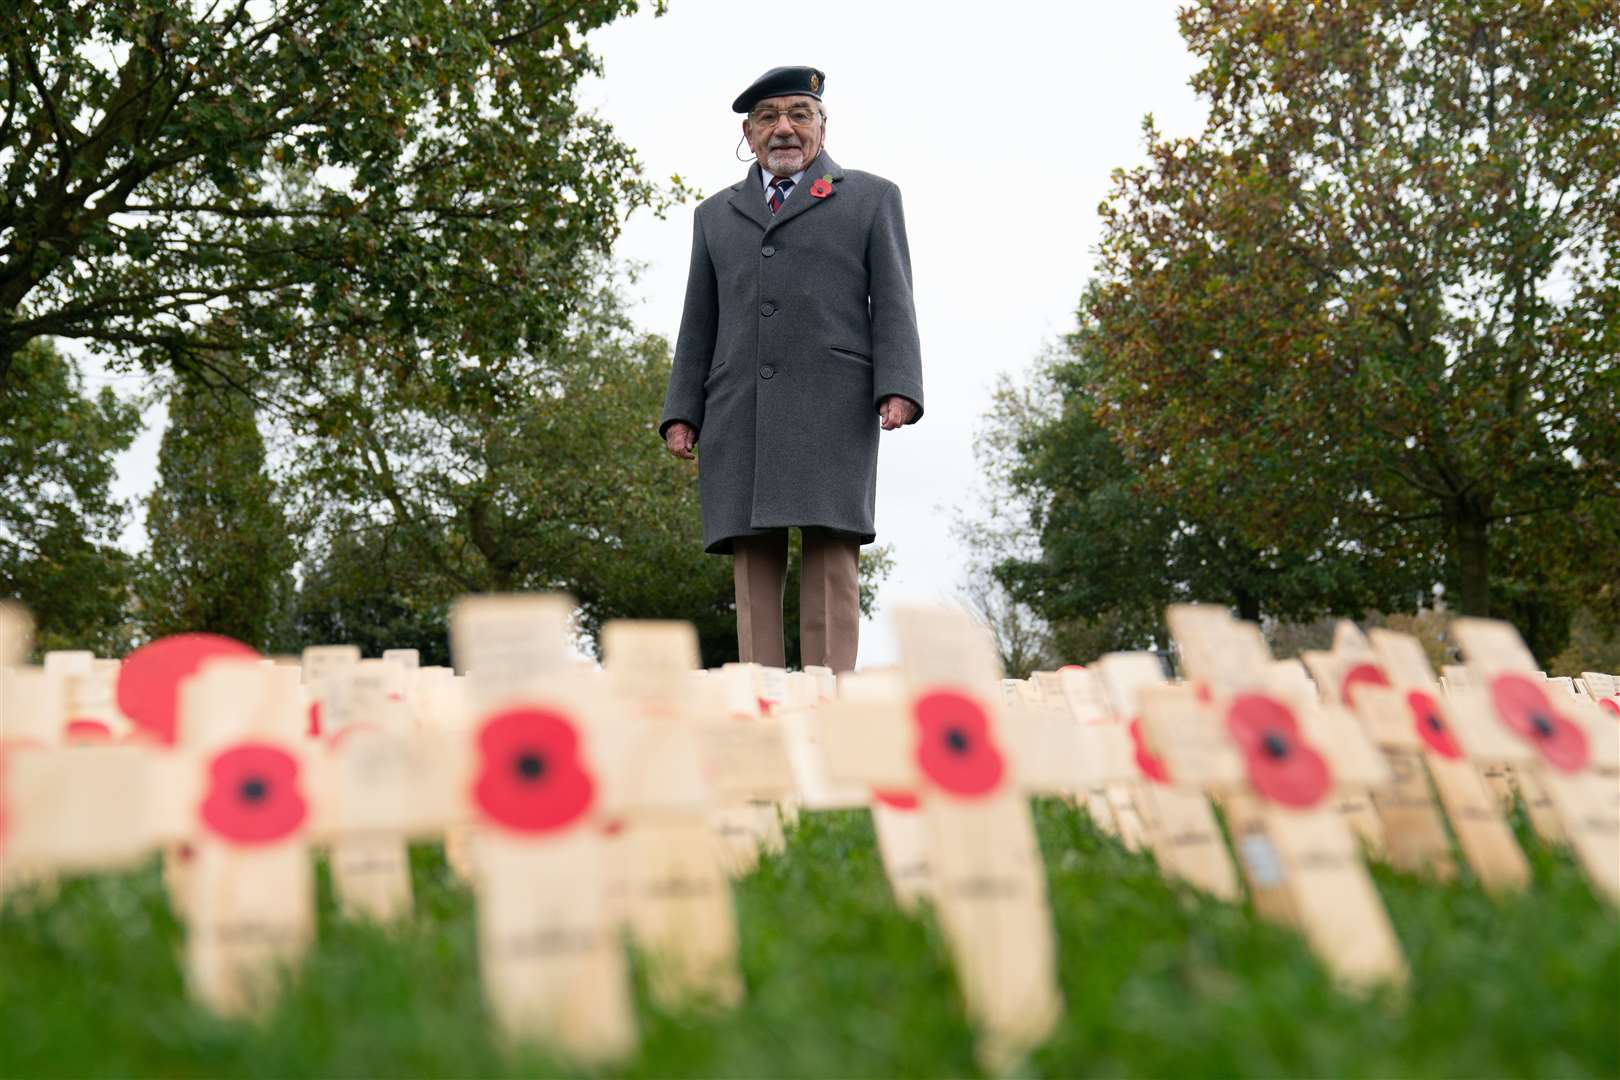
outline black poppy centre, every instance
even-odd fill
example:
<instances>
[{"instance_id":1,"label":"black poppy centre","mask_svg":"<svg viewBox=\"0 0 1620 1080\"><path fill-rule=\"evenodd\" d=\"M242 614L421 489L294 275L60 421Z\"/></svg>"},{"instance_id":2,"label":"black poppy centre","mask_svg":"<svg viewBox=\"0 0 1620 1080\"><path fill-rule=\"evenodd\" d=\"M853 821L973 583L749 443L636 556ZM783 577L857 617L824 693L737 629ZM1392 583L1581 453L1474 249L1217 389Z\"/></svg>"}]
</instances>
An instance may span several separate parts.
<instances>
[{"instance_id":1,"label":"black poppy centre","mask_svg":"<svg viewBox=\"0 0 1620 1080\"><path fill-rule=\"evenodd\" d=\"M1287 757L1290 750L1290 745L1286 736L1276 731L1267 731L1261 740L1262 748L1268 757L1279 760Z\"/></svg>"},{"instance_id":2,"label":"black poppy centre","mask_svg":"<svg viewBox=\"0 0 1620 1080\"><path fill-rule=\"evenodd\" d=\"M1554 725L1551 718L1540 712L1532 712L1529 717L1529 722L1536 735L1541 738L1550 738L1554 732Z\"/></svg>"},{"instance_id":3,"label":"black poppy centre","mask_svg":"<svg viewBox=\"0 0 1620 1080\"><path fill-rule=\"evenodd\" d=\"M515 769L520 780L526 782L534 782L542 779L547 771L547 761L543 755L533 751L525 751L518 754L515 760Z\"/></svg>"},{"instance_id":4,"label":"black poppy centre","mask_svg":"<svg viewBox=\"0 0 1620 1080\"><path fill-rule=\"evenodd\" d=\"M263 778L254 776L244 779L239 786L239 793L242 800L247 803L258 803L264 800L269 792L269 785Z\"/></svg>"},{"instance_id":5,"label":"black poppy centre","mask_svg":"<svg viewBox=\"0 0 1620 1080\"><path fill-rule=\"evenodd\" d=\"M948 749L954 753L961 755L967 753L971 745L969 736L964 730L958 727L950 727L945 733L945 742Z\"/></svg>"}]
</instances>

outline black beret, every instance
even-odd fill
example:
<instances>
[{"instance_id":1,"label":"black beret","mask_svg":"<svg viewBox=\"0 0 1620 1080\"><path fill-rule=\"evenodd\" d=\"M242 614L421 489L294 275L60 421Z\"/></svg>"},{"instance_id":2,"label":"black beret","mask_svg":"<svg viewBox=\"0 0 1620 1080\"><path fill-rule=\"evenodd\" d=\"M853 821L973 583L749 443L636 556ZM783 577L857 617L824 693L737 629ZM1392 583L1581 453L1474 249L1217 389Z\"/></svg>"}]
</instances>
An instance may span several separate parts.
<instances>
[{"instance_id":1,"label":"black beret","mask_svg":"<svg viewBox=\"0 0 1620 1080\"><path fill-rule=\"evenodd\" d=\"M740 113L748 113L758 101L766 98L791 95L808 95L820 100L825 83L825 73L813 67L801 66L774 67L766 72L738 96L733 104L733 111Z\"/></svg>"}]
</instances>

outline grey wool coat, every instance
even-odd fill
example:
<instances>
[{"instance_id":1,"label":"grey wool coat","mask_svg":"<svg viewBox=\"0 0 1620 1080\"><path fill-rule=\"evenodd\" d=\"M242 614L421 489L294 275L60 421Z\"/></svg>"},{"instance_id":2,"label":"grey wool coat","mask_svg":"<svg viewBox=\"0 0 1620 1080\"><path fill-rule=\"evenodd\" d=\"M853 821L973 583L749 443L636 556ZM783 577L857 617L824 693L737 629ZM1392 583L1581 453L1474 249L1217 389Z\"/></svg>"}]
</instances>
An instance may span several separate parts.
<instances>
[{"instance_id":1,"label":"grey wool coat","mask_svg":"<svg viewBox=\"0 0 1620 1080\"><path fill-rule=\"evenodd\" d=\"M902 395L923 407L921 360L908 245L898 186L870 173L841 169L823 150L809 166L776 215L770 213L757 163L741 182L706 199L697 208L684 308L659 432L682 420L698 431L699 477L705 548L709 553L730 554L734 538L786 527L818 526L870 543L875 537L875 491L880 427L876 403L890 395ZM817 198L812 185L830 176L830 193Z\"/></svg>"}]
</instances>

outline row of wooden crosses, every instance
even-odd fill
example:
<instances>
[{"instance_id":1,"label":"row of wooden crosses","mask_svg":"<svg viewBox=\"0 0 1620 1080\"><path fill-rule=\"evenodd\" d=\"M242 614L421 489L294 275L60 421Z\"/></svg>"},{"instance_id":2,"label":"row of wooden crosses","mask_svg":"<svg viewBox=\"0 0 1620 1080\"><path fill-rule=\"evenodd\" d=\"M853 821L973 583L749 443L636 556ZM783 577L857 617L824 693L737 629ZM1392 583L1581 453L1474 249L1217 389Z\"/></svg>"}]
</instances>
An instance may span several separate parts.
<instances>
[{"instance_id":1,"label":"row of wooden crosses","mask_svg":"<svg viewBox=\"0 0 1620 1080\"><path fill-rule=\"evenodd\" d=\"M27 613L0 605L0 894L46 895L59 876L131 868L160 853L171 902L187 926L184 963L189 991L206 1006L232 1016L259 1011L316 933L312 849L325 850L336 897L348 916L386 922L412 918L408 844L434 840L476 892L482 982L495 1020L508 1038L537 1040L581 1061L612 1061L634 1050L625 940L646 956L655 993L672 1005L726 1008L743 994L729 876L748 872L801 812L869 807L896 902L930 906L944 933L987 1068L1008 1069L1062 1019L1050 909L1029 801L1036 794L1070 799L1175 881L1298 929L1334 975L1353 988L1404 981L1402 951L1366 867L1368 858L1445 880L1465 866L1493 894L1526 889L1529 867L1504 814L1518 797L1542 840L1568 847L1598 893L1620 903L1620 685L1608 674L1548 680L1508 624L1464 618L1451 625L1467 663L1436 674L1416 638L1342 623L1331 650L1275 662L1258 628L1214 606L1180 605L1167 612L1184 679L1168 681L1155 653L1123 653L1024 680L1004 679L988 636L959 610L901 610L896 616L903 662L896 669L843 675L738 665L702 672L688 623L622 622L604 628L601 666L579 659L566 596L465 598L450 619L455 669L419 666L412 650L364 660L353 646L312 646L297 660L268 659L229 639L193 633L150 643L121 661L57 652L30 668Z\"/></svg>"}]
</instances>

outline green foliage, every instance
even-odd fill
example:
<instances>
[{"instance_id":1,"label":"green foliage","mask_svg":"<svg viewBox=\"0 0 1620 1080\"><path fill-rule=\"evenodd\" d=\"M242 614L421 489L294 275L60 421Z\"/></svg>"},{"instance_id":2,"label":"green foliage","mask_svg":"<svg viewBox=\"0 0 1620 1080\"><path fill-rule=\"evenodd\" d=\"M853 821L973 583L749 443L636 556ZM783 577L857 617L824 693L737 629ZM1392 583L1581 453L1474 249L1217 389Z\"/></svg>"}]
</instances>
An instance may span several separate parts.
<instances>
[{"instance_id":1,"label":"green foliage","mask_svg":"<svg viewBox=\"0 0 1620 1080\"><path fill-rule=\"evenodd\" d=\"M131 568L129 557L113 546L123 525L125 507L110 495L115 455L129 446L139 429L140 408L136 402L122 401L108 387L93 395L86 394L78 367L42 339L21 348L13 363L21 378L18 389L0 390L0 596L18 598L34 612L39 649L84 648L115 656L127 647L131 634L125 616Z\"/></svg>"},{"instance_id":2,"label":"green foliage","mask_svg":"<svg viewBox=\"0 0 1620 1080\"><path fill-rule=\"evenodd\" d=\"M1105 207L1098 280L1082 306L1084 348L1098 355L1096 417L1161 498L1192 518L1219 522L1256 549L1334 532L1348 535L1368 562L1407 567L1443 559L1450 606L1470 615L1500 612L1520 620L1543 654L1557 646L1568 608L1601 599L1613 622L1620 569L1620 426L1613 423L1620 400L1620 291L1612 255L1620 246L1614 189L1620 181L1620 29L1611 4L1353 0L1333 6L1209 0L1182 12L1182 34L1205 65L1192 82L1211 110L1198 138L1163 139L1147 121L1149 165L1121 174Z\"/></svg>"},{"instance_id":3,"label":"green foliage","mask_svg":"<svg viewBox=\"0 0 1620 1080\"><path fill-rule=\"evenodd\" d=\"M577 85L600 68L582 36L639 6L634 0L469 0L451 3L341 1L200 5L185 0L55 3L21 0L0 23L0 58L8 90L0 137L0 354L0 385L18 381L17 350L35 336L54 334L85 340L123 361L211 371L218 356L238 356L263 370L309 369L347 340L395 337L415 346L388 361L458 382L465 358L489 360L553 341L567 325L583 263L609 249L627 209L664 206L669 195L643 180L636 157L604 121L578 111Z\"/></svg>"},{"instance_id":4,"label":"green foliage","mask_svg":"<svg viewBox=\"0 0 1620 1080\"><path fill-rule=\"evenodd\" d=\"M138 582L139 616L145 635L154 638L187 631L221 633L263 650L274 637L285 583L293 561L294 548L265 463L265 448L252 399L236 389L181 379L169 397L169 426L162 439L158 463L158 483L147 500L147 548Z\"/></svg>"},{"instance_id":5,"label":"green foliage","mask_svg":"<svg viewBox=\"0 0 1620 1080\"><path fill-rule=\"evenodd\" d=\"M978 444L981 466L991 482L991 499L1001 511L1016 510L1038 547L1024 554L1030 538L981 532L981 540L999 556L992 571L1014 601L1028 605L1049 627L1049 648L1060 660L1087 661L1106 652L1167 643L1162 614L1169 603L1196 601L1231 605L1245 618L1310 619L1329 612L1357 618L1369 609L1416 606L1424 580L1409 568L1396 573L1365 558L1345 536L1333 530L1298 531L1264 547L1253 545L1215 513L1200 515L1162 495L1143 480L1155 466L1138 451L1115 443L1099 418L1105 410L1096 390L1105 362L1085 335L1074 335L1042 356L1025 386L1006 381L998 388Z\"/></svg>"},{"instance_id":6,"label":"green foliage","mask_svg":"<svg viewBox=\"0 0 1620 1080\"><path fill-rule=\"evenodd\" d=\"M309 644L336 643L357 645L365 656L375 657L392 648L416 648L424 665L450 666L448 615L456 590L419 557L407 530L386 525L376 526L335 511L327 540L306 555L299 584L286 620L284 636L275 642L274 650L295 655Z\"/></svg>"},{"instance_id":7,"label":"green foliage","mask_svg":"<svg viewBox=\"0 0 1620 1080\"><path fill-rule=\"evenodd\" d=\"M1019 1073L1038 1076L1613 1076L1619 1069L1620 919L1591 893L1566 855L1539 848L1521 827L1536 877L1528 895L1495 903L1468 878L1444 886L1379 869L1374 874L1413 971L1406 996L1351 997L1338 989L1298 936L1257 920L1247 908L1216 903L1165 883L1146 857L1127 853L1068 805L1040 802L1037 823L1055 918L1067 1017ZM218 1020L185 1001L179 959L183 931L168 910L158 871L65 882L56 897L13 896L0 915L0 1074L35 1076L551 1076L571 1072L530 1047L507 1052L493 1036L479 986L472 896L450 874L437 847L413 851L417 916L394 931L341 920L322 876L317 943L263 1024ZM899 912L883 879L867 814L804 814L786 849L734 885L747 999L727 1014L660 1010L637 979L640 1052L608 1076L978 1076L950 962L935 922Z\"/></svg>"}]
</instances>

